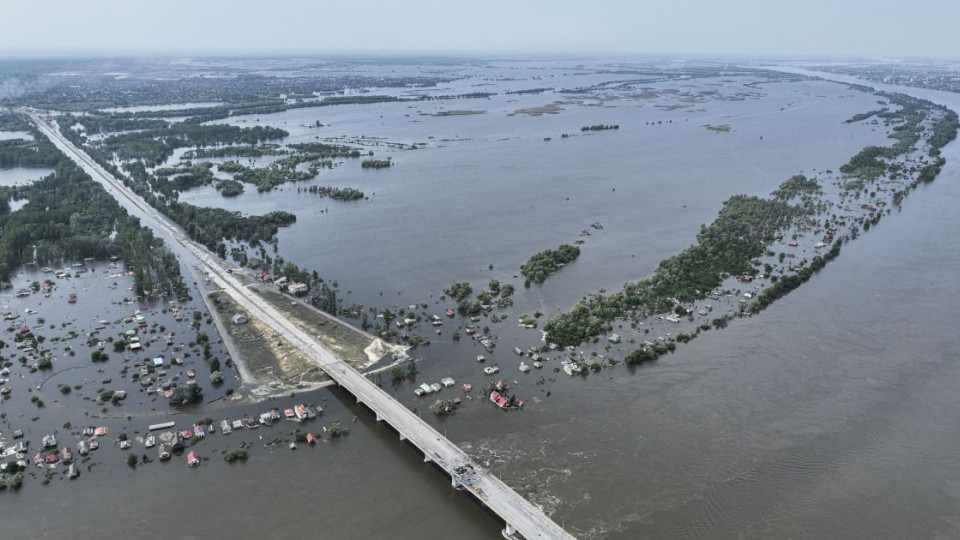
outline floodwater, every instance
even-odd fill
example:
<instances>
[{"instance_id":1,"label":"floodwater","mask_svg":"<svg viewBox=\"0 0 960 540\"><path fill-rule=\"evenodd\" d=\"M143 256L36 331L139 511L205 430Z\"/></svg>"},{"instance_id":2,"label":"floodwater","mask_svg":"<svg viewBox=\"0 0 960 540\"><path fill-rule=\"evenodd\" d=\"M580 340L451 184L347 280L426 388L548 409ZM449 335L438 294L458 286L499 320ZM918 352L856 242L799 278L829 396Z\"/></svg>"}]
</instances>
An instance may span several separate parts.
<instances>
[{"instance_id":1,"label":"floodwater","mask_svg":"<svg viewBox=\"0 0 960 540\"><path fill-rule=\"evenodd\" d=\"M396 394L517 490L543 506L576 536L592 538L953 538L960 521L960 430L950 418L960 405L960 340L955 329L960 247L951 237L960 227L960 149L955 142L944 149L947 164L937 180L911 193L898 211L843 248L843 254L809 282L756 317L735 320L727 330L711 331L653 364L634 369L622 365L582 379L547 371L525 375L511 369L502 374L528 403L522 412L502 413L486 403L469 401L453 416L434 420L406 382ZM310 243L296 228L281 238L281 248L319 262L321 274L339 276L342 285L370 297L369 272L394 296L399 289L425 295L436 283L503 276L534 251L566 241L595 220L606 227L587 239L581 259L517 301L562 306L584 293L647 275L659 259L690 244L699 222L710 221L724 198L738 192L767 193L786 177L802 170L834 168L882 134L840 123L873 103L839 86L815 82L811 94L833 96L804 108L811 114L826 100L823 118L800 129L774 119L763 125L764 141L779 136L786 141L767 162L751 136L736 144L745 162L709 145L738 134L736 120L713 119L734 126L732 134L705 132L706 143L673 139L683 150L655 165L667 144L656 145L650 168L614 162L628 151L604 155L606 143L596 145L590 182L577 190L575 170L562 184L573 196L567 213L546 187L528 201L510 199L537 186L523 160L508 157L496 141L479 142L499 149L469 163L487 173L456 167L457 159L470 160L476 149L427 149L440 163L404 151L396 169L361 172L377 186L374 199L351 205L322 201L332 212L312 223ZM320 390L302 398L326 404L322 425L340 418L353 429L348 437L295 451L263 449L261 442L290 427L211 437L201 451L211 462L189 470L181 458L128 470L119 451L109 455L116 463L97 467L74 482L28 483L19 494L3 493L6 534L35 537L94 537L108 528L126 536L210 537L234 534L297 537L492 538L500 526L392 432L334 390ZM422 350L418 383L451 374L460 382L482 383L471 344L438 343ZM377 219L419 177L424 205L408 208L403 220ZM335 234L350 234L342 220L384 239L371 254L341 242ZM296 191L247 196L247 211L294 204ZM218 457L240 439L254 443L249 462L230 466ZM545 131L526 141L527 148L622 137L625 120L619 133L600 133L583 139L542 141ZM483 180L506 190L504 208L479 203ZM685 174L689 163L696 169L700 143L715 154L716 170ZM267 406L204 408L202 415L234 418ZM396 243L422 247L427 237L451 250L403 250L406 258L388 259ZM562 167L544 163L539 177L549 182L575 164L569 157ZM446 206L458 201L465 216L486 208L486 220L458 219ZM657 185L630 188L631 172ZM628 217L653 213L643 227ZM771 116L788 101L780 98L770 105ZM539 219L553 220L546 230L536 228ZM544 155L530 150L530 167ZM617 197L605 199L607 188L617 187ZM512 192L510 184L534 182ZM587 123L578 118L566 132ZM524 222L521 208L535 215ZM573 202L592 195L585 206Z\"/></svg>"},{"instance_id":2,"label":"floodwater","mask_svg":"<svg viewBox=\"0 0 960 540\"><path fill-rule=\"evenodd\" d=\"M29 184L53 173L53 169L45 167L14 167L12 168L0 169L0 186L10 187Z\"/></svg>"},{"instance_id":3,"label":"floodwater","mask_svg":"<svg viewBox=\"0 0 960 540\"><path fill-rule=\"evenodd\" d=\"M322 172L317 179L261 194L249 185L240 197L224 198L212 187L197 188L180 196L184 202L259 214L281 207L298 215L298 223L279 232L280 255L339 283L347 301L368 305L404 306L429 300L455 281L469 281L480 289L492 278L522 286L518 267L538 251L585 239L582 257L542 285L518 297L518 310L529 306L547 312L568 307L584 294L649 275L660 261L691 244L700 224L712 222L723 201L737 192L764 196L793 174L836 169L867 144L888 144L883 130L867 123L843 124L853 114L876 107L876 97L825 82L769 83L756 88L743 86L755 78L650 84L661 92L717 91L720 96L690 103L668 97L656 100L616 99L601 106L569 104L558 114L507 116L516 110L570 99L560 92L445 103L447 109L485 110L485 114L446 117L420 116L438 109L437 103L394 103L295 110L257 117L258 122L290 130L290 142L309 141L317 136L380 137L395 143L429 142L427 148L409 151L370 145L377 158L391 157L396 165L385 170L363 170L355 160ZM339 202L296 192L312 185L361 188L371 200ZM620 130L580 134L582 125L619 124ZM605 228L584 239L579 233L597 221ZM731 133L717 133L703 128L707 125L731 125ZM319 118L329 128L304 128ZM688 109L665 110L661 108L680 104Z\"/></svg>"},{"instance_id":4,"label":"floodwater","mask_svg":"<svg viewBox=\"0 0 960 540\"><path fill-rule=\"evenodd\" d=\"M28 132L22 131L0 131L0 141L13 140L20 139L27 140L31 140L33 139L32 135Z\"/></svg>"}]
</instances>

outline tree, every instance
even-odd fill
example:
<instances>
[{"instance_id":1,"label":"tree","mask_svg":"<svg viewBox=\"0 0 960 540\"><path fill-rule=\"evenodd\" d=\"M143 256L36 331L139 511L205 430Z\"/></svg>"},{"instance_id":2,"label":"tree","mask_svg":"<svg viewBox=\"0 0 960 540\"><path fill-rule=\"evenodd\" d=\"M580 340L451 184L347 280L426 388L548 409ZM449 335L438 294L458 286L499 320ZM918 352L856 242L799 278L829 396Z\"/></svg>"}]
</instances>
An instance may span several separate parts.
<instances>
[{"instance_id":1,"label":"tree","mask_svg":"<svg viewBox=\"0 0 960 540\"><path fill-rule=\"evenodd\" d=\"M169 399L169 405L174 407L189 404L202 400L202 390L198 384L194 382L190 382L184 386L177 387L172 393Z\"/></svg>"}]
</instances>

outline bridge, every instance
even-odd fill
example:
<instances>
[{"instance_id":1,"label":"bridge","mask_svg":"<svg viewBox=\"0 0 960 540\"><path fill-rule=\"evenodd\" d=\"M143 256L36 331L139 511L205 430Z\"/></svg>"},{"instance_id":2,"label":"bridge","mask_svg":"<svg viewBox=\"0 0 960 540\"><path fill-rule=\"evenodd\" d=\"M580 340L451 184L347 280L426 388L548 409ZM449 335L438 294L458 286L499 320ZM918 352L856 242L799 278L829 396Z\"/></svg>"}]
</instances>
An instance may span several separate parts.
<instances>
[{"instance_id":1,"label":"bridge","mask_svg":"<svg viewBox=\"0 0 960 540\"><path fill-rule=\"evenodd\" d=\"M508 538L541 539L570 539L574 538L530 502L522 497L493 474L477 464L459 447L352 367L339 359L311 336L292 323L270 303L246 287L232 272L232 268L186 236L181 229L147 203L63 136L55 125L32 112L24 112L54 144L123 204L144 214L168 240L182 247L210 277L212 281L252 315L281 335L310 358L338 384L374 413L378 422L386 422L405 440L422 452L425 462L432 462L449 475L453 486L464 489L504 521L503 535Z\"/></svg>"}]
</instances>

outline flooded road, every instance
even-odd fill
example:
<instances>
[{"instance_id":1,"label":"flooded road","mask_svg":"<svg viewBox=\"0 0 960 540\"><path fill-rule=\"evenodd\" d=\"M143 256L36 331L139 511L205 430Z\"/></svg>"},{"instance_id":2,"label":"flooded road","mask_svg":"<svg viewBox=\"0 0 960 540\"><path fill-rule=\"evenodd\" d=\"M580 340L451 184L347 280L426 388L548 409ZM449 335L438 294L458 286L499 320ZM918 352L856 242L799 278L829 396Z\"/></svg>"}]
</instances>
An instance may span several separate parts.
<instances>
[{"instance_id":1,"label":"flooded road","mask_svg":"<svg viewBox=\"0 0 960 540\"><path fill-rule=\"evenodd\" d=\"M755 317L736 320L724 331L711 331L655 363L638 368L620 366L583 379L545 371L536 374L504 373L529 405L521 412L501 413L487 403L469 401L453 416L432 420L437 427L520 492L545 507L575 535L588 538L951 538L960 535L960 425L952 418L960 406L960 339L956 330L960 244L951 237L960 226L960 148L954 142L943 150L948 162L937 180L910 193L901 209L844 247L842 255L800 288ZM102 449L105 462L74 482L28 483L18 494L2 493L4 534L31 537L98 537L106 527L125 536L215 537L230 535L351 538L497 538L500 524L449 485L449 480L337 390L320 390L303 397L276 400L281 408L303 399L323 403L326 411L318 426L339 419L351 426L350 436L295 451L263 448L263 441L293 430L285 425L210 437L201 451L211 461L189 470L182 459L127 468L118 449ZM459 382L481 382L471 348L440 343L423 350L418 383L453 374ZM187 416L239 417L269 408L271 403L238 407L210 406ZM244 439L253 445L249 462L229 465L218 456ZM398 398L428 415L426 401L412 397L412 383L396 388ZM563 284L573 299L586 290L582 284ZM541 374L548 384L534 384Z\"/></svg>"}]
</instances>

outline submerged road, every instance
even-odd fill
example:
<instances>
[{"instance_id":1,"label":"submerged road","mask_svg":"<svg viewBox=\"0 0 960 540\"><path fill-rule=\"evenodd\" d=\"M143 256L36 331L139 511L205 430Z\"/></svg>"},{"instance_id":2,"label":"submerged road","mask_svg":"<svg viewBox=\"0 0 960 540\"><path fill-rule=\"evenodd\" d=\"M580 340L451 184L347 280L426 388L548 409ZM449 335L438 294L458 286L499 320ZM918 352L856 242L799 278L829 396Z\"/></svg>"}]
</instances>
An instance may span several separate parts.
<instances>
[{"instance_id":1,"label":"submerged road","mask_svg":"<svg viewBox=\"0 0 960 540\"><path fill-rule=\"evenodd\" d=\"M479 466L460 448L344 361L340 360L313 338L290 321L271 304L244 285L232 272L232 268L186 237L182 230L149 205L79 148L63 137L55 125L33 113L27 112L28 116L53 143L125 205L132 206L151 219L167 240L183 247L219 287L245 309L281 335L310 358L335 381L373 411L378 421L385 421L398 432L401 440L407 440L423 453L425 461L433 462L451 476L453 486L464 488L506 523L504 536L518 534L527 539L562 539L574 538L530 502L522 497L485 468Z\"/></svg>"}]
</instances>

